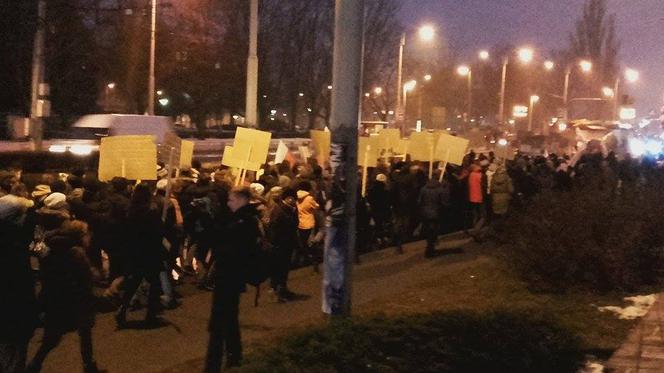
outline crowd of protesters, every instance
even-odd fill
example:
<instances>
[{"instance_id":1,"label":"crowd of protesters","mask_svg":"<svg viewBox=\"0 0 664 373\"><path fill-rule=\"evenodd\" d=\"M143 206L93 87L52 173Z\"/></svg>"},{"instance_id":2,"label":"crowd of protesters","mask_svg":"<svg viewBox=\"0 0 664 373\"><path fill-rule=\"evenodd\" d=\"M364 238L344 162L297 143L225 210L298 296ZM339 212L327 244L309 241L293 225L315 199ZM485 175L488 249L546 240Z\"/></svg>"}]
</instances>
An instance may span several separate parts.
<instances>
[{"instance_id":1,"label":"crowd of protesters","mask_svg":"<svg viewBox=\"0 0 664 373\"><path fill-rule=\"evenodd\" d=\"M317 272L323 257L326 222L325 206L331 192L329 170L311 160L296 164L267 165L259 179L247 178L246 185L236 186L230 168L207 172L196 163L172 179L162 166L157 182L132 182L120 177L103 184L91 172L77 171L64 175L42 174L27 187L19 170L0 171L0 235L3 239L0 291L3 301L0 335L0 371L14 372L38 372L47 355L67 332L78 331L85 372L96 372L91 333L95 318L94 287L106 288L105 296L117 296L118 308L114 318L119 329L127 326L127 311L146 297L145 324L158 324L160 310L178 306L176 286L181 276L195 276L197 287L214 291L206 371L219 371L225 351L227 367L240 365L242 356L238 318L240 294L245 290L253 246L267 253L270 292L275 301L288 302L296 296L288 287L289 270L307 265ZM371 168L366 196L359 195L357 210L357 257L366 251L392 246L401 254L405 243L419 237L426 239L425 257L434 257L439 234L465 230L470 232L505 216L510 209L522 206L543 190L569 191L582 180L599 179L611 186L634 183L642 176L644 166L629 157L619 162L613 155L590 154L572 162L568 156L520 156L507 163L491 154L474 154L471 150L460 167L449 165L441 177L438 169L430 180L426 163L393 160ZM36 355L27 360L27 346L37 325L44 326L44 336ZM141 288L150 287L145 297Z\"/></svg>"}]
</instances>

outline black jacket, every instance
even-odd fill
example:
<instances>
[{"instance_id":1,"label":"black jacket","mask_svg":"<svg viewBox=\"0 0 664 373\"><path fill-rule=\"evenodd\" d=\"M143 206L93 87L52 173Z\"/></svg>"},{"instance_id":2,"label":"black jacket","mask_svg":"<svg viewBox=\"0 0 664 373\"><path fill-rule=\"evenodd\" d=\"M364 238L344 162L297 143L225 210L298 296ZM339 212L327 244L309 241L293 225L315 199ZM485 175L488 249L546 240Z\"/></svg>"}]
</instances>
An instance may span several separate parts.
<instances>
[{"instance_id":1,"label":"black jacket","mask_svg":"<svg viewBox=\"0 0 664 373\"><path fill-rule=\"evenodd\" d=\"M246 205L235 212L231 215L229 223L222 228L218 240L218 246L215 250L216 270L216 281L215 292L243 292L245 289L245 282L247 274L247 269L249 258L249 252L259 244L259 240L261 236L258 226L258 214L253 205Z\"/></svg>"},{"instance_id":2,"label":"black jacket","mask_svg":"<svg viewBox=\"0 0 664 373\"><path fill-rule=\"evenodd\" d=\"M271 211L268 229L268 241L277 249L294 249L298 244L298 238L297 234L298 230L298 215L297 208L289 206L282 202L279 202Z\"/></svg>"},{"instance_id":3,"label":"black jacket","mask_svg":"<svg viewBox=\"0 0 664 373\"><path fill-rule=\"evenodd\" d=\"M133 207L129 210L126 221L125 228L125 236L127 245L128 273L158 272L163 268L162 261L165 255L165 251L162 241L164 237L163 226L160 213L154 203L147 206Z\"/></svg>"},{"instance_id":4,"label":"black jacket","mask_svg":"<svg viewBox=\"0 0 664 373\"><path fill-rule=\"evenodd\" d=\"M425 219L439 219L441 216L443 207L448 204L449 195L442 186L441 183L434 179L432 179L421 189L418 200L418 204L421 217Z\"/></svg>"}]
</instances>

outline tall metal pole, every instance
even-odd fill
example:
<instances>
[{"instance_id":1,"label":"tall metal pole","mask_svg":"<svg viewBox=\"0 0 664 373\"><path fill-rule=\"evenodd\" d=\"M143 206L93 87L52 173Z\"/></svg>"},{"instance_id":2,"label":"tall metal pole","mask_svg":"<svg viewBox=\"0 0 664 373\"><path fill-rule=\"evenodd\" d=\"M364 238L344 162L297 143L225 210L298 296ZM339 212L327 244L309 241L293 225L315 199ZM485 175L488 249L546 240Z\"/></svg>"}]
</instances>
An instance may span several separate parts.
<instances>
[{"instance_id":1,"label":"tall metal pole","mask_svg":"<svg viewBox=\"0 0 664 373\"><path fill-rule=\"evenodd\" d=\"M39 105L40 85L44 80L44 52L46 5L46 0L40 0L38 3L37 28L33 47L32 66L31 97L30 117L31 125L31 135L33 139L35 151L40 151L42 147L43 130L43 126L39 111Z\"/></svg>"},{"instance_id":2,"label":"tall metal pole","mask_svg":"<svg viewBox=\"0 0 664 373\"><path fill-rule=\"evenodd\" d=\"M246 125L250 127L258 127L258 111L257 107L258 87L258 58L257 54L258 36L258 0L251 0L250 9L250 27L249 50L247 65L246 92L245 121Z\"/></svg>"},{"instance_id":3,"label":"tall metal pole","mask_svg":"<svg viewBox=\"0 0 664 373\"><path fill-rule=\"evenodd\" d=\"M333 84L330 127L332 140L331 147L330 162L333 178L330 195L331 203L329 212L330 223L325 243L325 250L322 311L335 316L349 316L351 311L352 269L354 258L356 223L356 205L358 190L357 159L357 143L362 75L362 59L364 0L336 0L333 64Z\"/></svg>"},{"instance_id":4,"label":"tall metal pole","mask_svg":"<svg viewBox=\"0 0 664 373\"><path fill-rule=\"evenodd\" d=\"M404 105L402 104L403 74L403 59L404 49L406 41L406 34L402 33L399 46L399 51L397 73L397 101L396 105L397 121L400 122L401 130L403 136L405 133L405 114Z\"/></svg>"},{"instance_id":5,"label":"tall metal pole","mask_svg":"<svg viewBox=\"0 0 664 373\"><path fill-rule=\"evenodd\" d=\"M502 69L501 87L500 96L500 102L498 120L499 118L500 123L505 123L505 102L506 82L506 78L508 63L508 58L506 57L503 62Z\"/></svg>"},{"instance_id":6,"label":"tall metal pole","mask_svg":"<svg viewBox=\"0 0 664 373\"><path fill-rule=\"evenodd\" d=\"M534 107L535 101L531 95L530 100L530 105L528 115L528 131L529 133L532 132L533 121L534 117Z\"/></svg>"},{"instance_id":7,"label":"tall metal pole","mask_svg":"<svg viewBox=\"0 0 664 373\"><path fill-rule=\"evenodd\" d=\"M473 97L472 86L472 69L470 69L468 73L468 105L467 109L468 113L468 119L469 123L472 118L472 101Z\"/></svg>"},{"instance_id":8,"label":"tall metal pole","mask_svg":"<svg viewBox=\"0 0 664 373\"><path fill-rule=\"evenodd\" d=\"M155 114L155 65L156 39L156 28L157 6L157 0L152 0L151 25L151 35L150 52L149 71L148 94L148 101L147 112L150 116Z\"/></svg>"},{"instance_id":9,"label":"tall metal pole","mask_svg":"<svg viewBox=\"0 0 664 373\"><path fill-rule=\"evenodd\" d=\"M568 104L569 84L571 72L571 68L568 66L566 70L564 84L563 100L564 108L564 120L567 124L569 111Z\"/></svg>"}]
</instances>

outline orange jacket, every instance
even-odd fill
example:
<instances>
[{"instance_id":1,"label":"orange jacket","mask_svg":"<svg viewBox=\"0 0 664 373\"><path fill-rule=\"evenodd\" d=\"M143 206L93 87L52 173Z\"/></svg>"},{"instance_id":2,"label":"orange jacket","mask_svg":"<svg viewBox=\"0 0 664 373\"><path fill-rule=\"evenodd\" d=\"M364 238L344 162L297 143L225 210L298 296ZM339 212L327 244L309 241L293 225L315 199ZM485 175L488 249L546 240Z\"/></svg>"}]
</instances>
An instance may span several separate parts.
<instances>
[{"instance_id":1,"label":"orange jacket","mask_svg":"<svg viewBox=\"0 0 664 373\"><path fill-rule=\"evenodd\" d=\"M311 229L315 228L316 224L315 217L315 210L319 208L319 206L314 197L307 192L300 189L297 193L298 200L297 205L299 222L298 229Z\"/></svg>"}]
</instances>

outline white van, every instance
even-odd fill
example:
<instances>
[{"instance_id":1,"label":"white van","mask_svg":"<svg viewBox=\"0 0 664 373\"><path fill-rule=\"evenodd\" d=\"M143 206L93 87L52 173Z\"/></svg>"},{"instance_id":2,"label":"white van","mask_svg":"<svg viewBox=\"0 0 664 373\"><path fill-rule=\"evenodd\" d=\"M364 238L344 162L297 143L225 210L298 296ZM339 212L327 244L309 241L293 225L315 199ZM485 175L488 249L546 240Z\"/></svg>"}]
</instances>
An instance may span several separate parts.
<instances>
[{"instance_id":1,"label":"white van","mask_svg":"<svg viewBox=\"0 0 664 373\"><path fill-rule=\"evenodd\" d=\"M74 123L72 127L79 128L87 128L108 129L108 136L139 135L151 135L155 136L157 144L164 143L166 134L170 132L174 132L172 119L170 117L142 115L120 114L95 114L84 116Z\"/></svg>"}]
</instances>

